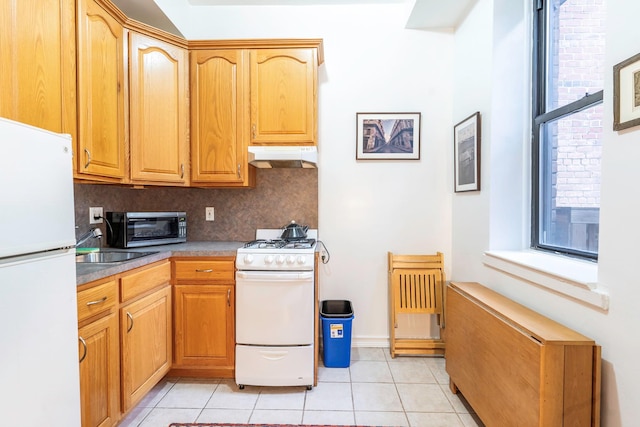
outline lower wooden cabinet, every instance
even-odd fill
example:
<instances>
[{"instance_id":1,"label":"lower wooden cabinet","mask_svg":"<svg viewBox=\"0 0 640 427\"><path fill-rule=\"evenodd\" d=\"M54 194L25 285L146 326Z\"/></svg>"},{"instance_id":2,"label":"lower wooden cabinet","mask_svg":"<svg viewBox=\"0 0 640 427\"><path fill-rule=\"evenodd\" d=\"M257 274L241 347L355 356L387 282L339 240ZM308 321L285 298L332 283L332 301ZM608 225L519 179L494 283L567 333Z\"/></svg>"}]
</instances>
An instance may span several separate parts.
<instances>
[{"instance_id":1,"label":"lower wooden cabinet","mask_svg":"<svg viewBox=\"0 0 640 427\"><path fill-rule=\"evenodd\" d=\"M117 313L118 295L118 288L116 280L108 278L104 280L94 282L81 287L77 295L78 318L79 324L78 332L80 387L81 399L81 419L82 427L105 427L115 425L120 418L120 363L119 340L119 325Z\"/></svg>"},{"instance_id":2,"label":"lower wooden cabinet","mask_svg":"<svg viewBox=\"0 0 640 427\"><path fill-rule=\"evenodd\" d=\"M123 416L141 400L143 396L155 386L170 369L172 358L172 328L171 267L167 259L79 286L77 295L78 307L78 334L82 427L106 427L115 426Z\"/></svg>"},{"instance_id":3,"label":"lower wooden cabinet","mask_svg":"<svg viewBox=\"0 0 640 427\"><path fill-rule=\"evenodd\" d=\"M172 352L171 309L171 289L169 285L155 292L125 306L120 309L121 341L122 401L124 413L136 405L146 393L150 391L170 369Z\"/></svg>"},{"instance_id":4,"label":"lower wooden cabinet","mask_svg":"<svg viewBox=\"0 0 640 427\"><path fill-rule=\"evenodd\" d=\"M227 378L234 378L235 350L235 256L222 257L177 257L172 262L164 260L80 286L78 293L78 322L82 427L101 427L114 426L170 371L183 376Z\"/></svg>"},{"instance_id":5,"label":"lower wooden cabinet","mask_svg":"<svg viewBox=\"0 0 640 427\"><path fill-rule=\"evenodd\" d=\"M174 360L173 373L185 376L234 378L235 352L235 263L233 257L214 257L212 258L187 258L174 260Z\"/></svg>"},{"instance_id":6,"label":"lower wooden cabinet","mask_svg":"<svg viewBox=\"0 0 640 427\"><path fill-rule=\"evenodd\" d=\"M81 419L83 427L101 427L112 426L120 419L120 408L119 404L120 390L119 374L118 319L114 312L79 329L80 353L79 357L81 404Z\"/></svg>"},{"instance_id":7,"label":"lower wooden cabinet","mask_svg":"<svg viewBox=\"0 0 640 427\"><path fill-rule=\"evenodd\" d=\"M181 366L204 366L233 367L234 361L234 285L181 285L175 287L174 299L175 347L175 364Z\"/></svg>"}]
</instances>

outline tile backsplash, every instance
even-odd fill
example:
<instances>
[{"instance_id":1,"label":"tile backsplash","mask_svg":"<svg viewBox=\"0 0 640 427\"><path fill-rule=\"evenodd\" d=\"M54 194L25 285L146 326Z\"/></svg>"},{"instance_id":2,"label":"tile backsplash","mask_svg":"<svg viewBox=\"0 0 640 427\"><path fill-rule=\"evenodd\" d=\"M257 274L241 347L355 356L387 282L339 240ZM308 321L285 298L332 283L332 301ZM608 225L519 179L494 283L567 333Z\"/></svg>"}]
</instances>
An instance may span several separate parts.
<instances>
[{"instance_id":1,"label":"tile backsplash","mask_svg":"<svg viewBox=\"0 0 640 427\"><path fill-rule=\"evenodd\" d=\"M103 207L105 214L109 211L183 211L187 212L188 228L188 241L248 241L253 239L257 228L280 228L293 220L302 225L307 225L311 228L318 228L318 169L299 169L257 169L256 187L251 189L218 189L163 187L148 187L137 189L122 186L98 184L74 184L76 237L95 226L89 224L89 207ZM215 207L215 220L210 222L205 221L205 207ZM106 224L98 224L105 235L103 245L106 245Z\"/></svg>"}]
</instances>

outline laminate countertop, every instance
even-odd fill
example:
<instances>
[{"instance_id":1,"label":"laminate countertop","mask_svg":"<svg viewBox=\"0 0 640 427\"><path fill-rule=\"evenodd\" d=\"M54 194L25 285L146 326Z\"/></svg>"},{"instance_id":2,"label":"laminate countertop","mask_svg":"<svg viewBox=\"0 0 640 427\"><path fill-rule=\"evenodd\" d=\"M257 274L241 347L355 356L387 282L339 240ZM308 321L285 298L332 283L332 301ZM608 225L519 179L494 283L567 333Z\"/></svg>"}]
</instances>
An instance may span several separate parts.
<instances>
[{"instance_id":1,"label":"laminate countertop","mask_svg":"<svg viewBox=\"0 0 640 427\"><path fill-rule=\"evenodd\" d=\"M76 263L76 284L81 285L93 281L117 274L155 262L172 257L178 257L182 256L187 257L199 256L204 257L227 256L235 256L237 249L243 246L245 242L231 241L195 241L178 244L155 246L151 246L127 249L124 251L139 252L154 252L152 254L131 260L121 262L109 263ZM117 250L119 249L103 248L110 250Z\"/></svg>"}]
</instances>

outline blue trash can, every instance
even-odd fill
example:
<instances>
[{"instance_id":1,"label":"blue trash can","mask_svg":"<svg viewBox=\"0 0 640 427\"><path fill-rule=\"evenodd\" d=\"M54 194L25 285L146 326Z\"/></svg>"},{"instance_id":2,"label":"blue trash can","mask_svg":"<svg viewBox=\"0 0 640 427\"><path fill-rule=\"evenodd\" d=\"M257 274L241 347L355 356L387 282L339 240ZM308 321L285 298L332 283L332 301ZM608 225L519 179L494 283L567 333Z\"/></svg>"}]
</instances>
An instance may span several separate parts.
<instances>
[{"instance_id":1,"label":"blue trash can","mask_svg":"<svg viewBox=\"0 0 640 427\"><path fill-rule=\"evenodd\" d=\"M350 366L352 321L354 317L351 301L346 300L327 300L322 301L320 313L322 323L323 345L323 359L325 367L342 368Z\"/></svg>"}]
</instances>

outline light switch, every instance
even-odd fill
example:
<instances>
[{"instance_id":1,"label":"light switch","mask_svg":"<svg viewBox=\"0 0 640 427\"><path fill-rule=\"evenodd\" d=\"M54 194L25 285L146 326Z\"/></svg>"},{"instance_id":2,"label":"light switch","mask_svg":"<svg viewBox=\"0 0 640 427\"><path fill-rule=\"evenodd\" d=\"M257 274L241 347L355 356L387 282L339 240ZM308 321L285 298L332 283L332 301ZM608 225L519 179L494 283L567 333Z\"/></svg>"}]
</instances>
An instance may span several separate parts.
<instances>
[{"instance_id":1,"label":"light switch","mask_svg":"<svg viewBox=\"0 0 640 427\"><path fill-rule=\"evenodd\" d=\"M214 207L206 207L205 217L206 221L214 221Z\"/></svg>"}]
</instances>

